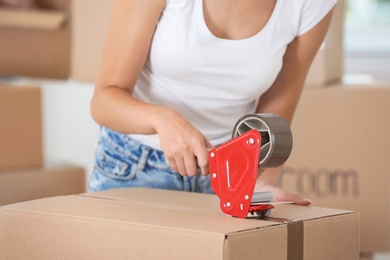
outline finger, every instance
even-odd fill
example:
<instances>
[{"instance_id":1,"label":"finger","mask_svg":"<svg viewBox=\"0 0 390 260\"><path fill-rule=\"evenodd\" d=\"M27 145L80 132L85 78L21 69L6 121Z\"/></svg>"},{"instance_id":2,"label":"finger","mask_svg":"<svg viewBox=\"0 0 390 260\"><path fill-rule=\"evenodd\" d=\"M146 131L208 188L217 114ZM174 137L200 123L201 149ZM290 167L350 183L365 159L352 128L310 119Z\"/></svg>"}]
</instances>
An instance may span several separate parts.
<instances>
[{"instance_id":1,"label":"finger","mask_svg":"<svg viewBox=\"0 0 390 260\"><path fill-rule=\"evenodd\" d=\"M288 200L293 202L293 203L297 205L301 205L306 206L311 204L312 202L310 200L302 198L301 196L294 194L288 193L289 196Z\"/></svg>"},{"instance_id":2,"label":"finger","mask_svg":"<svg viewBox=\"0 0 390 260\"><path fill-rule=\"evenodd\" d=\"M188 176L196 176L197 174L197 163L195 157L191 156L186 156L184 160L185 160L185 162L186 172Z\"/></svg>"},{"instance_id":3,"label":"finger","mask_svg":"<svg viewBox=\"0 0 390 260\"><path fill-rule=\"evenodd\" d=\"M206 153L202 154L197 157L197 164L199 167L203 176L205 176L209 174L209 168L208 161L207 150Z\"/></svg>"},{"instance_id":4,"label":"finger","mask_svg":"<svg viewBox=\"0 0 390 260\"><path fill-rule=\"evenodd\" d=\"M209 166L208 155L207 157L208 150L204 149L204 147L199 150L201 151L200 153L196 155L196 166L199 167L202 175L205 176L208 174L209 174Z\"/></svg>"},{"instance_id":5,"label":"finger","mask_svg":"<svg viewBox=\"0 0 390 260\"><path fill-rule=\"evenodd\" d=\"M177 171L181 176L185 176L189 175L187 173L186 166L182 157L179 157L175 159L175 163L177 167Z\"/></svg>"},{"instance_id":6,"label":"finger","mask_svg":"<svg viewBox=\"0 0 390 260\"><path fill-rule=\"evenodd\" d=\"M208 164L204 165L206 164L202 164L199 166L201 170L201 175L203 176L207 176L209 173L209 169Z\"/></svg>"},{"instance_id":7,"label":"finger","mask_svg":"<svg viewBox=\"0 0 390 260\"><path fill-rule=\"evenodd\" d=\"M207 138L204 138L204 142L207 149L208 148L209 149L214 148L214 147Z\"/></svg>"},{"instance_id":8,"label":"finger","mask_svg":"<svg viewBox=\"0 0 390 260\"><path fill-rule=\"evenodd\" d=\"M279 196L275 198L276 200L274 201L290 201L297 205L301 205L306 206L311 204L312 202L308 199L302 198L301 196L294 194L286 192L283 192L282 196Z\"/></svg>"},{"instance_id":9,"label":"finger","mask_svg":"<svg viewBox=\"0 0 390 260\"><path fill-rule=\"evenodd\" d=\"M313 203L312 202L310 199L300 197L298 198L294 201L294 204L300 205L307 206Z\"/></svg>"},{"instance_id":10,"label":"finger","mask_svg":"<svg viewBox=\"0 0 390 260\"><path fill-rule=\"evenodd\" d=\"M209 174L208 155L208 149L204 149L206 148L204 146L200 146L202 147L198 147L196 155L197 163L201 171L201 173L204 177L205 176ZM212 145L205 139L205 143L206 147L207 148L212 148ZM207 144L206 142L207 141Z\"/></svg>"},{"instance_id":11,"label":"finger","mask_svg":"<svg viewBox=\"0 0 390 260\"><path fill-rule=\"evenodd\" d=\"M173 171L178 172L178 168L176 164L175 160L166 158L167 163L168 165Z\"/></svg>"}]
</instances>

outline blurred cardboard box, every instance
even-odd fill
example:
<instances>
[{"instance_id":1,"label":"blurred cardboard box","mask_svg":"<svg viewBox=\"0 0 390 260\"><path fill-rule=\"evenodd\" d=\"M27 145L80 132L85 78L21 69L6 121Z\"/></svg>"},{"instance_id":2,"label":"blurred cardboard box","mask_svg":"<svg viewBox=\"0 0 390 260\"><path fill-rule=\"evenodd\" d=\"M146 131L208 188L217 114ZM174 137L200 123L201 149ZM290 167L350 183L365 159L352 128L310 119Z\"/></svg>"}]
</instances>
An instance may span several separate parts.
<instances>
[{"instance_id":1,"label":"blurred cardboard box","mask_svg":"<svg viewBox=\"0 0 390 260\"><path fill-rule=\"evenodd\" d=\"M130 188L37 200L0 207L0 259L25 258L55 259L59 258L78 259L188 259L241 259L276 259L327 259L358 260L359 215L355 212L331 209L290 205L282 205L274 209L269 220L249 219L239 219L223 215L219 208L219 199L214 195L154 189Z\"/></svg>"},{"instance_id":2,"label":"blurred cardboard box","mask_svg":"<svg viewBox=\"0 0 390 260\"><path fill-rule=\"evenodd\" d=\"M71 70L72 78L81 82L95 82L98 74L103 50L109 26L109 23L113 6L114 0L100 0L98 5L95 0L86 0L78 1L76 0L72 2L72 47Z\"/></svg>"},{"instance_id":3,"label":"blurred cardboard box","mask_svg":"<svg viewBox=\"0 0 390 260\"><path fill-rule=\"evenodd\" d=\"M344 54L343 47L343 31L345 12L345 0L338 0L336 6L329 29L324 42L314 59L306 79L307 87L316 88L323 87L327 84L338 82L341 80L343 73L343 58Z\"/></svg>"},{"instance_id":4,"label":"blurred cardboard box","mask_svg":"<svg viewBox=\"0 0 390 260\"><path fill-rule=\"evenodd\" d=\"M38 87L17 87L0 84L0 169L13 167L36 166L42 165L43 161L42 126L41 95L41 89Z\"/></svg>"},{"instance_id":5,"label":"blurred cardboard box","mask_svg":"<svg viewBox=\"0 0 390 260\"><path fill-rule=\"evenodd\" d=\"M304 91L293 120L292 129L294 140L294 145L291 156L287 161L281 180L281 187L313 200L315 206L345 209L359 212L361 217L361 252L390 251L390 104L390 87L368 86L354 86L339 85L319 90L309 89Z\"/></svg>"},{"instance_id":6,"label":"blurred cardboard box","mask_svg":"<svg viewBox=\"0 0 390 260\"><path fill-rule=\"evenodd\" d=\"M0 170L0 205L3 205L31 200L48 197L84 193L86 190L86 181L85 170L77 166L67 165L61 165L59 166L52 166L11 169L7 170Z\"/></svg>"},{"instance_id":7,"label":"blurred cardboard box","mask_svg":"<svg viewBox=\"0 0 390 260\"><path fill-rule=\"evenodd\" d=\"M70 0L40 0L42 3L42 8L20 10L11 8L0 8L0 75L15 76L25 76L45 78L67 79L70 74L70 18L69 11L66 3Z\"/></svg>"},{"instance_id":8,"label":"blurred cardboard box","mask_svg":"<svg viewBox=\"0 0 390 260\"><path fill-rule=\"evenodd\" d=\"M359 260L374 260L374 255L371 253L360 253L360 255Z\"/></svg>"}]
</instances>

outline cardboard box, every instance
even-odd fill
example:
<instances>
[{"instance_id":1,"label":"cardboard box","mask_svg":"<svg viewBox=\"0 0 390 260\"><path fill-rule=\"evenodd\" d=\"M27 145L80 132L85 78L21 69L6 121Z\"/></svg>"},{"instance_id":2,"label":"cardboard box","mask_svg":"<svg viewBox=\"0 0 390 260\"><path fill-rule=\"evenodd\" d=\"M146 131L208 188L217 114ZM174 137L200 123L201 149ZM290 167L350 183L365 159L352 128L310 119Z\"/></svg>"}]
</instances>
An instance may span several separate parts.
<instances>
[{"instance_id":1,"label":"cardboard box","mask_svg":"<svg viewBox=\"0 0 390 260\"><path fill-rule=\"evenodd\" d=\"M42 126L41 97L41 89L38 87L16 87L0 84L0 169L14 167L35 166L42 165L43 161Z\"/></svg>"},{"instance_id":2,"label":"cardboard box","mask_svg":"<svg viewBox=\"0 0 390 260\"><path fill-rule=\"evenodd\" d=\"M284 173L281 179L281 187L313 200L315 206L345 209L359 212L361 216L361 252L368 252L386 251L390 250L390 117L390 87L360 86L349 86L342 85L319 90L305 90L297 109L292 125L292 131L294 139L294 145L291 156L286 163Z\"/></svg>"},{"instance_id":3,"label":"cardboard box","mask_svg":"<svg viewBox=\"0 0 390 260\"><path fill-rule=\"evenodd\" d=\"M56 259L60 258L75 259L188 259L241 259L276 259L328 259L358 259L359 227L359 216L355 212L322 208L282 205L273 210L270 220L240 219L223 215L219 208L219 199L214 195L152 189L130 188L71 196L57 197L4 206L0 208L0 258Z\"/></svg>"},{"instance_id":4,"label":"cardboard box","mask_svg":"<svg viewBox=\"0 0 390 260\"><path fill-rule=\"evenodd\" d=\"M0 8L0 75L15 76L25 76L45 78L67 79L70 74L70 17L68 9L63 6L57 4L47 7L61 7L64 9L31 9L21 10L6 8Z\"/></svg>"},{"instance_id":5,"label":"cardboard box","mask_svg":"<svg viewBox=\"0 0 390 260\"><path fill-rule=\"evenodd\" d=\"M86 190L86 179L85 170L81 167L69 165L62 165L60 166L52 166L29 168L5 170L0 170L0 205L4 205L14 203L48 197L84 193Z\"/></svg>"},{"instance_id":6,"label":"cardboard box","mask_svg":"<svg viewBox=\"0 0 390 260\"><path fill-rule=\"evenodd\" d=\"M314 59L306 79L307 87L318 88L323 88L327 84L335 83L340 81L343 75L343 59L344 55L343 46L343 32L345 12L345 0L338 0L329 29L322 47L319 50Z\"/></svg>"},{"instance_id":7,"label":"cardboard box","mask_svg":"<svg viewBox=\"0 0 390 260\"><path fill-rule=\"evenodd\" d=\"M95 0L84 0L82 1L72 1L72 13L73 17L72 28L72 61L71 70L72 78L81 82L94 82L97 78L104 46L109 27L109 23L113 6L114 0L100 0L98 5Z\"/></svg>"}]
</instances>

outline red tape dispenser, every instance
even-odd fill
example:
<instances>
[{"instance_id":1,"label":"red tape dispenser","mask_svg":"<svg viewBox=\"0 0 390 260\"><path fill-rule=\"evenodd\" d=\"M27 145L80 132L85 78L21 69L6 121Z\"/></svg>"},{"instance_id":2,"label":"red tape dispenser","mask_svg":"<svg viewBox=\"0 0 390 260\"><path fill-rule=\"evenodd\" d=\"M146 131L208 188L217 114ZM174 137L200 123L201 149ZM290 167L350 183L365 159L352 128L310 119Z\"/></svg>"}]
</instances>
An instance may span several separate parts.
<instances>
[{"instance_id":1,"label":"red tape dispenser","mask_svg":"<svg viewBox=\"0 0 390 260\"><path fill-rule=\"evenodd\" d=\"M287 123L280 117L274 114L250 114L241 118L236 124L233 131L233 138L227 142L210 150L208 153L210 176L210 180L212 188L220 200L220 207L223 212L228 215L241 218L256 214L261 217L265 217L269 215L274 207L272 202L273 196L271 192L264 192L254 193L255 184L259 174L259 169L266 167L275 167L279 166L286 161L292 149L292 138L290 129Z\"/></svg>"}]
</instances>

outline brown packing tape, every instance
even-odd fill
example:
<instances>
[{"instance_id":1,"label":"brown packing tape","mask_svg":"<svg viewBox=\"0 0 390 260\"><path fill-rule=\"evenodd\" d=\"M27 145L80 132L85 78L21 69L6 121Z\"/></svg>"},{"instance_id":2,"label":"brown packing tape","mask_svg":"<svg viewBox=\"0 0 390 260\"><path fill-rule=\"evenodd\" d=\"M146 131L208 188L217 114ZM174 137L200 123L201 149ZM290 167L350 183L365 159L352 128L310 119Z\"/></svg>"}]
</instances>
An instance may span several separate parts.
<instances>
[{"instance_id":1,"label":"brown packing tape","mask_svg":"<svg viewBox=\"0 0 390 260\"><path fill-rule=\"evenodd\" d=\"M287 251L288 255L287 259L290 260L303 260L304 244L304 228L303 221L301 220L295 220L293 221L287 222L288 236L288 247Z\"/></svg>"},{"instance_id":2,"label":"brown packing tape","mask_svg":"<svg viewBox=\"0 0 390 260\"><path fill-rule=\"evenodd\" d=\"M294 220L272 217L270 217L265 219L266 220L287 224L287 260L303 260L304 258L304 225L303 220L299 219Z\"/></svg>"}]
</instances>

